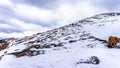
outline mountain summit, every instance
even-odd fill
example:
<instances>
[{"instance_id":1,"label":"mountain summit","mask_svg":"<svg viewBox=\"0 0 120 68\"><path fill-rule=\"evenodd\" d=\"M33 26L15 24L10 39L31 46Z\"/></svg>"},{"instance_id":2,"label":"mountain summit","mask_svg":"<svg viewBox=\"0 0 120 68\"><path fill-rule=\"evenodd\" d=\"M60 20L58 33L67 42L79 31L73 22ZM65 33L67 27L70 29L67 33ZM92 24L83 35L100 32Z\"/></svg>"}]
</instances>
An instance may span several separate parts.
<instances>
[{"instance_id":1,"label":"mountain summit","mask_svg":"<svg viewBox=\"0 0 120 68\"><path fill-rule=\"evenodd\" d=\"M0 64L0 68L44 68L118 68L120 67L119 62L120 61L119 57L120 55L118 54L120 50L118 49L108 49L106 46L108 41L109 36L115 36L120 37L120 13L102 13L104 14L100 14L80 20L74 23L72 23L68 25L45 32L41 33L38 33L31 36L27 36L22 38L12 38L4 39L0 41L0 57L1 59Z\"/></svg>"}]
</instances>

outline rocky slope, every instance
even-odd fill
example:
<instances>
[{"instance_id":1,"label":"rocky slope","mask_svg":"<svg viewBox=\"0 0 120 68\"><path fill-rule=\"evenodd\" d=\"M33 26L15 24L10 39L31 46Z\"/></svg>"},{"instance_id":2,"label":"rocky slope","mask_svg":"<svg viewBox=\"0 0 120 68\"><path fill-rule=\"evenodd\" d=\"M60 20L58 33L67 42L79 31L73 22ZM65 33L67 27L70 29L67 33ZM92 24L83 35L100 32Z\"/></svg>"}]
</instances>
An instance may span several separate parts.
<instances>
[{"instance_id":1,"label":"rocky slope","mask_svg":"<svg viewBox=\"0 0 120 68\"><path fill-rule=\"evenodd\" d=\"M0 63L3 64L1 67L7 68L8 65L9 68L19 68L23 67L34 68L60 68L60 66L63 68L94 68L102 68L100 67L102 66L98 67L100 64L97 66L93 66L89 65L90 64L94 64L94 61L98 63L97 64L100 62L106 64L102 64L105 68L111 64L109 62L111 58L109 58L109 56L112 57L108 54L114 52L114 51L109 52L108 48L106 46L108 37L112 35L112 36L116 36L120 37L120 26L119 28L120 22L120 13L104 13L102 14L96 15L92 17L89 17L71 24L45 32L41 33L38 33L31 36L27 36L22 38L17 38L3 39L6 41L1 40L0 43L1 43L0 50L1 59ZM19 66L20 63L32 61L34 60L35 61L29 64L25 64L21 66ZM3 61L8 61L7 58L11 58L10 57L14 58L8 62L6 62L7 64L7 66L6 65ZM12 67L9 67L9 65L11 61L11 64L17 63L16 64L11 66ZM42 60L38 61L37 62L37 58L39 58ZM42 65L40 64L36 64L38 63L42 63ZM84 65L84 62L85 64L87 63L88 65ZM85 58L87 58L88 60L85 59L85 62L84 59ZM111 68L116 68L114 67L108 67ZM106 52L104 54L104 51L108 51ZM31 57L33 59L28 59ZM106 58L107 56L108 58L108 59ZM105 61L102 60L105 59ZM21 60L21 62L18 61ZM44 65L47 64L47 66ZM48 58L50 57L51 59ZM32 65L31 67L29 66ZM82 64L83 62L83 66Z\"/></svg>"}]
</instances>

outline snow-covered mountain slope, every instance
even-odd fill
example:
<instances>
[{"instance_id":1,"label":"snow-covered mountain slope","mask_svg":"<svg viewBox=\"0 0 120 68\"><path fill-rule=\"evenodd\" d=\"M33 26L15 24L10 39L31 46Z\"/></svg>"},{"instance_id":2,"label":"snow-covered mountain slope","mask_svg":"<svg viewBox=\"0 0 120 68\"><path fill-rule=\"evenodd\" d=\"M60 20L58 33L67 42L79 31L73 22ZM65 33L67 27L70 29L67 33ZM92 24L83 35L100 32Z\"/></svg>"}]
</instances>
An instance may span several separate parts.
<instances>
[{"instance_id":1,"label":"snow-covered mountain slope","mask_svg":"<svg viewBox=\"0 0 120 68\"><path fill-rule=\"evenodd\" d=\"M5 42L0 42L1 44L1 46L5 46L4 43L10 43L5 48L0 51L1 59L0 64L0 68L118 68L120 67L119 63L120 59L119 60L120 53L119 55L120 50L115 48L110 49L106 47L108 38L110 37L108 36L115 36L120 37L120 26L120 13L106 13L102 14L96 15L95 16L84 19L71 24L45 32L32 35L33 36L27 36L22 38L18 38L6 39ZM91 60L91 56L92 58L94 56L98 58L96 59ZM99 62L96 64L94 64L94 62Z\"/></svg>"}]
</instances>

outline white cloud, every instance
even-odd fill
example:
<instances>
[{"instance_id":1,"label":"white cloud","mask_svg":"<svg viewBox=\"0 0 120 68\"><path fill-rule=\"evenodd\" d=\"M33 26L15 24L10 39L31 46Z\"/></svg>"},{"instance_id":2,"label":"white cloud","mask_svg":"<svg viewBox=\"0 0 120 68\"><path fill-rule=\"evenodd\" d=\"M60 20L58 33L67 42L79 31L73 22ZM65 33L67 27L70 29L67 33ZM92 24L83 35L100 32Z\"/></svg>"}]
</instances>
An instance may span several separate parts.
<instances>
[{"instance_id":1,"label":"white cloud","mask_svg":"<svg viewBox=\"0 0 120 68\"><path fill-rule=\"evenodd\" d=\"M30 20L31 21L33 22L25 22L24 20L20 19L19 19L16 17L15 17L8 19L8 24L2 24L0 27L3 28L12 28L20 30L24 32L29 31L31 31L31 33L35 31L36 32L41 32L45 31L49 29L51 29L65 25L72 23L84 18L97 14L105 12L109 12L108 11L106 8L98 7L92 4L90 0L64 0L66 1L62 0L58 0L58 3L57 8L51 9L40 8L26 4L21 4L15 3L15 4L11 2L8 0L0 0L0 4L9 5L10 8L11 6L11 9L15 12L16 16L20 17L21 18L26 18ZM44 27L39 24L45 24L52 25L50 24L54 25L54 27L50 27L44 26ZM1 33L0 36L1 38L2 34L6 36L10 36L7 34ZM18 35L17 33L13 33L9 35L13 36L14 34ZM35 24L34 21L37 21L38 25ZM20 36L24 34L19 32ZM5 18L0 18L1 19L6 20ZM6 17L8 16L4 16L2 17ZM4 14L3 14L1 15L6 15ZM56 23L58 24L55 24Z\"/></svg>"},{"instance_id":2,"label":"white cloud","mask_svg":"<svg viewBox=\"0 0 120 68\"><path fill-rule=\"evenodd\" d=\"M20 30L27 31L38 31L42 32L48 30L48 28L41 27L40 25L37 25L33 23L27 23L17 19L13 18L12 17L9 21L9 24L16 28L19 28Z\"/></svg>"},{"instance_id":3,"label":"white cloud","mask_svg":"<svg viewBox=\"0 0 120 68\"><path fill-rule=\"evenodd\" d=\"M18 38L26 36L28 36L38 33L34 31L27 31L22 33L17 33L15 32L11 33L7 34L9 33L0 32L0 37L5 38L12 38L10 37L14 38Z\"/></svg>"},{"instance_id":4,"label":"white cloud","mask_svg":"<svg viewBox=\"0 0 120 68\"><path fill-rule=\"evenodd\" d=\"M14 27L8 24L0 24L0 28L3 28L14 29Z\"/></svg>"},{"instance_id":5,"label":"white cloud","mask_svg":"<svg viewBox=\"0 0 120 68\"><path fill-rule=\"evenodd\" d=\"M27 5L17 4L15 8L13 8L13 9L18 16L19 14L19 16L31 19L33 21L39 21L40 23L47 24L54 24L55 21L57 24L56 26L61 26L77 21L86 17L91 16L97 13L107 12L107 10L105 9L99 8L92 5L91 4L90 2L86 0L87 1L76 1L76 2L72 4L66 1L64 3L64 1L60 3L62 4L58 5L58 8L54 9L48 9L38 8L33 6Z\"/></svg>"},{"instance_id":6,"label":"white cloud","mask_svg":"<svg viewBox=\"0 0 120 68\"><path fill-rule=\"evenodd\" d=\"M32 20L36 20L46 23L53 23L51 22L55 19L54 14L51 10L44 9L40 9L36 7L28 5L25 5L17 4L15 8L13 9L17 15L22 16L28 18Z\"/></svg>"},{"instance_id":7,"label":"white cloud","mask_svg":"<svg viewBox=\"0 0 120 68\"><path fill-rule=\"evenodd\" d=\"M61 25L65 25L70 23L75 22L79 20L93 15L105 12L109 11L108 10L100 8L98 8L90 4L92 3L88 2L79 2L77 3L69 4L67 3L61 4L57 10L56 8L57 13L56 11L56 18L58 18L58 23Z\"/></svg>"},{"instance_id":8,"label":"white cloud","mask_svg":"<svg viewBox=\"0 0 120 68\"><path fill-rule=\"evenodd\" d=\"M0 4L3 5L12 5L12 3L8 0L0 0Z\"/></svg>"}]
</instances>

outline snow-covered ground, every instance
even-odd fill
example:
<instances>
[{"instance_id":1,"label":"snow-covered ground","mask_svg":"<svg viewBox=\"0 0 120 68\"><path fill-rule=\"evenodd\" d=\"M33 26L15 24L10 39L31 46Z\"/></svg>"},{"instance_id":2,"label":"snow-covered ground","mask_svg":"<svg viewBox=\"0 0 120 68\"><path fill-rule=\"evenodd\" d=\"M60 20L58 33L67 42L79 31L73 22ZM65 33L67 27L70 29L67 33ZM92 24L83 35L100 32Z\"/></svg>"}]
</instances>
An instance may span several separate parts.
<instances>
[{"instance_id":1,"label":"snow-covered ground","mask_svg":"<svg viewBox=\"0 0 120 68\"><path fill-rule=\"evenodd\" d=\"M119 53L120 50L118 49L110 49L103 47L105 46L99 45L97 46L103 46L101 47L90 48L86 47L75 47L77 46L81 46L78 44L79 45L74 44L70 44L70 45L69 49L62 49L53 51L45 50L47 51L46 54L30 57L27 57L27 56L19 58L15 58L14 56L5 56L0 63L0 68L108 68L106 67L111 68L118 68L120 67L119 63L120 59L119 60L120 54L119 55L120 51ZM75 64L81 59L87 59L91 56L97 56L100 60L100 64L96 65L90 64Z\"/></svg>"},{"instance_id":2,"label":"snow-covered ground","mask_svg":"<svg viewBox=\"0 0 120 68\"><path fill-rule=\"evenodd\" d=\"M97 40L91 39L79 40L81 35L86 33L90 35L83 37L84 38L91 36L93 36L102 39L107 40L110 35L120 37L120 26L120 15L118 15L114 14L113 16L105 14L103 15L99 15L93 16L97 18L95 18L91 17L84 20L88 20L93 22L82 22L84 23L78 22L78 23L82 25L82 29L81 27L72 29L74 28L69 27L65 29L68 29L72 31L72 32L66 31L64 32L70 33L74 32L72 33L74 34L67 35L60 37L62 35L57 34L57 36L55 36L56 40L50 42L47 38L47 41L45 42L49 43L53 42L55 43L62 42L66 42L64 45L64 46L59 47L55 47L43 49L45 50L45 54L43 54L35 56L30 57L26 56L25 56L18 58L14 57L16 56L11 55L7 55L7 54L1 59L0 64L0 68L120 68L120 62L119 64L120 58L120 49L114 48L112 48L110 49L105 46L106 44L107 43L103 43ZM78 61L79 63L81 59L85 59L85 60L90 58L92 56L97 56L100 61L100 63L96 65L92 64L77 64ZM0 52L0 54L5 53L3 52L7 51L10 53L16 50L16 49L20 49L21 50L26 47L22 42L21 44L17 44L12 46L7 49L4 50ZM72 40L77 40L76 42L70 43L64 39L70 36L71 38L72 36ZM31 40L26 41L23 43L26 43ZM80 31L76 31L79 28L80 28L80 29ZM38 38L39 35L35 36ZM37 38L33 38L35 39L31 39L34 40ZM11 43L9 46L12 45ZM40 36L40 37L44 38L41 36ZM61 32L61 30L59 31ZM71 40L70 38L69 40ZM62 31L63 32L65 31ZM79 33L76 33L77 32Z\"/></svg>"}]
</instances>

